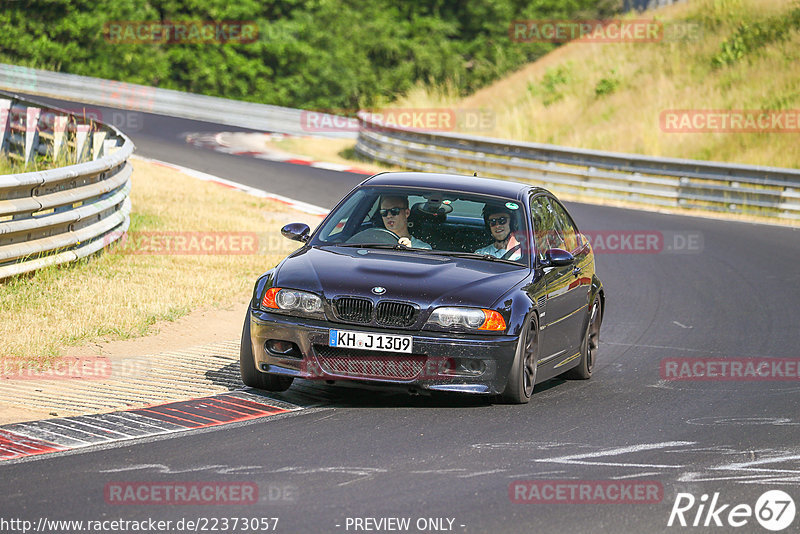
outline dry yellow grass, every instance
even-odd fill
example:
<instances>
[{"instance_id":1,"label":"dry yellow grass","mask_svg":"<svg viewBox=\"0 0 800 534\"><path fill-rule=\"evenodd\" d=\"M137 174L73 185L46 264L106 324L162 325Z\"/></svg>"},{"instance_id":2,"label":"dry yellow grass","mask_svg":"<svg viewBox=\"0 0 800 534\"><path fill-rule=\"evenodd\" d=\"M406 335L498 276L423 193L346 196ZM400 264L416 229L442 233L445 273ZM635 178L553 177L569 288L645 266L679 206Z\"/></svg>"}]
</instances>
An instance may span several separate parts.
<instances>
[{"instance_id":1,"label":"dry yellow grass","mask_svg":"<svg viewBox=\"0 0 800 534\"><path fill-rule=\"evenodd\" d=\"M28 162L24 162L19 154L12 155L5 153L0 153L0 175L42 171L75 163L75 151L68 146L54 162L49 156L41 156L37 154Z\"/></svg>"},{"instance_id":2,"label":"dry yellow grass","mask_svg":"<svg viewBox=\"0 0 800 534\"><path fill-rule=\"evenodd\" d=\"M0 308L3 320L0 324L0 357L19 357L34 361L45 361L60 354L64 347L102 339L123 339L147 334L157 321L175 319L199 308L217 308L240 300L251 292L256 277L296 247L296 243L281 237L279 231L283 224L303 218L283 204L253 197L211 183L199 181L162 166L138 160L134 164L132 199L131 233L144 232L257 232L260 245L258 254L236 255L189 255L108 253L70 265L45 269L30 275L0 282ZM319 221L318 217L306 216L306 222L313 224Z\"/></svg>"},{"instance_id":3,"label":"dry yellow grass","mask_svg":"<svg viewBox=\"0 0 800 534\"><path fill-rule=\"evenodd\" d=\"M799 5L795 0L702 0L678 4L639 17L655 17L671 25L687 21L700 25L700 39L652 43L570 43L475 94L458 101L446 90L419 86L392 107L454 107L458 109L482 109L495 114L495 128L479 133L489 136L603 150L786 167L800 167L797 133L673 133L661 131L659 121L660 112L672 109L720 109L783 110L800 109L800 34L796 28L785 38L753 51L734 64L714 69L711 60L719 51L723 41L733 35L740 22L751 23L786 14ZM597 96L596 89L604 78L618 85L608 93Z\"/></svg>"}]
</instances>

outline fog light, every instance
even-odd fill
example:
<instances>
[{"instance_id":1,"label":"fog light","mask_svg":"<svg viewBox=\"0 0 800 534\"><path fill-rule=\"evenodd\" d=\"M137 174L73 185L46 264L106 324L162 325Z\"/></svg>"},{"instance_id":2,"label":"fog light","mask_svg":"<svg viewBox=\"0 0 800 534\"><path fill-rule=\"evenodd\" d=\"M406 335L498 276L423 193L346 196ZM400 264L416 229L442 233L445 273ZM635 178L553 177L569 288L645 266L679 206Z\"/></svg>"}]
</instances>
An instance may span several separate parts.
<instances>
[{"instance_id":1,"label":"fog light","mask_svg":"<svg viewBox=\"0 0 800 534\"><path fill-rule=\"evenodd\" d=\"M486 366L484 360L477 360L471 359L473 360L467 360L465 366L468 371L477 374L482 374L485 370Z\"/></svg>"},{"instance_id":2,"label":"fog light","mask_svg":"<svg viewBox=\"0 0 800 534\"><path fill-rule=\"evenodd\" d=\"M470 375L474 376L483 374L486 369L486 365L483 360L475 359L458 359L459 364L456 370L456 374L465 375Z\"/></svg>"},{"instance_id":3,"label":"fog light","mask_svg":"<svg viewBox=\"0 0 800 534\"><path fill-rule=\"evenodd\" d=\"M285 356L299 356L300 352L296 344L287 341L279 340L269 340L265 343L265 347L268 352Z\"/></svg>"},{"instance_id":4,"label":"fog light","mask_svg":"<svg viewBox=\"0 0 800 534\"><path fill-rule=\"evenodd\" d=\"M484 360L467 358L447 358L445 361L444 370L440 370L440 374L462 376L475 376L482 375L486 370L486 364Z\"/></svg>"}]
</instances>

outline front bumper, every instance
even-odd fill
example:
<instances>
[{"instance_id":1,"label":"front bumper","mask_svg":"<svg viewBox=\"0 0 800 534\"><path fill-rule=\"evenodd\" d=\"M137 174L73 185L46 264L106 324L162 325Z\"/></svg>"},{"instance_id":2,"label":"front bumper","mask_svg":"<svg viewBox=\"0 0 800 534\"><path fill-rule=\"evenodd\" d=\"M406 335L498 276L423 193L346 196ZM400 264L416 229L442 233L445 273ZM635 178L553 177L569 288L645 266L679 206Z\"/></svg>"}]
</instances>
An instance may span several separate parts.
<instances>
[{"instance_id":1,"label":"front bumper","mask_svg":"<svg viewBox=\"0 0 800 534\"><path fill-rule=\"evenodd\" d=\"M384 329L337 323L290 316L250 309L250 328L255 367L262 372L312 380L341 381L425 390L433 390L483 394L498 394L504 391L517 346L517 337L461 334ZM328 348L330 329L414 336L412 354ZM278 354L267 349L266 343L271 340L291 342L299 349L291 354Z\"/></svg>"}]
</instances>

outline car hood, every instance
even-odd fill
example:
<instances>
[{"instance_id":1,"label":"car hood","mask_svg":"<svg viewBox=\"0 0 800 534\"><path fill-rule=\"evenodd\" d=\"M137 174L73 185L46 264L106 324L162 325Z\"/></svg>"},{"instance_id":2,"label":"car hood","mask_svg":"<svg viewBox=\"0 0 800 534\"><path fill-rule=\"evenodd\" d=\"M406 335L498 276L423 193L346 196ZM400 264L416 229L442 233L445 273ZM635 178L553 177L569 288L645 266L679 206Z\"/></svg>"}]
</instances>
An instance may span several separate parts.
<instances>
[{"instance_id":1,"label":"car hood","mask_svg":"<svg viewBox=\"0 0 800 534\"><path fill-rule=\"evenodd\" d=\"M504 263L476 259L429 255L410 251L404 251L334 247L307 247L288 257L277 269L274 286L313 291L329 299L344 295L377 297L371 290L376 287L386 288L381 298L415 302L424 308L433 305L457 305L489 307L528 275L528 268Z\"/></svg>"}]
</instances>

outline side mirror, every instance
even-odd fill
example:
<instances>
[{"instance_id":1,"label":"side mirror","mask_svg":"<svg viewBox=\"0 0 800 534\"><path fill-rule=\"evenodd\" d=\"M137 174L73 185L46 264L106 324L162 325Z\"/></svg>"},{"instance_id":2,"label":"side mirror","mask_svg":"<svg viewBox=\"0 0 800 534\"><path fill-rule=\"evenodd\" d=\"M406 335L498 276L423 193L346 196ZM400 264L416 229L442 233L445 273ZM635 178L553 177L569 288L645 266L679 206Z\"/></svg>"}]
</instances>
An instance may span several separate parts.
<instances>
[{"instance_id":1,"label":"side mirror","mask_svg":"<svg viewBox=\"0 0 800 534\"><path fill-rule=\"evenodd\" d=\"M549 249L545 252L545 257L542 263L544 267L560 266L569 265L573 263L575 259L571 253L562 249L555 248Z\"/></svg>"},{"instance_id":2,"label":"side mirror","mask_svg":"<svg viewBox=\"0 0 800 534\"><path fill-rule=\"evenodd\" d=\"M310 229L308 225L303 223L291 223L284 226L281 231L282 235L287 238L296 241L307 242L309 238Z\"/></svg>"}]
</instances>

